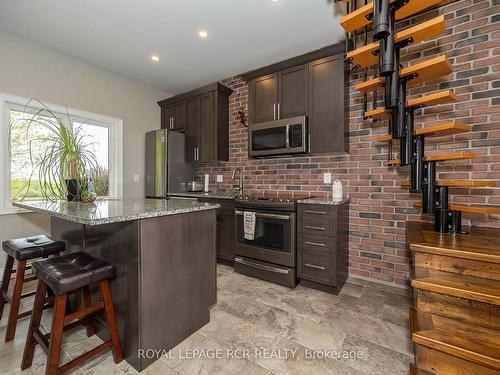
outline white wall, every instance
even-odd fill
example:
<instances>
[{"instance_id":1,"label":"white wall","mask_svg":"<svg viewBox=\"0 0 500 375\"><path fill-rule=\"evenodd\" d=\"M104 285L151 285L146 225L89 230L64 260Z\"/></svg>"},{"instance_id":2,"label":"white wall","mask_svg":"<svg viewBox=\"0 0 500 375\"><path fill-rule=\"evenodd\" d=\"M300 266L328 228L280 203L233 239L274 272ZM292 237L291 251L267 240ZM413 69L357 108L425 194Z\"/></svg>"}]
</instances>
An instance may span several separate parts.
<instances>
[{"instance_id":1,"label":"white wall","mask_svg":"<svg viewBox=\"0 0 500 375\"><path fill-rule=\"evenodd\" d=\"M123 178L124 197L142 197L144 193L143 179L144 173L144 132L160 127L160 111L156 102L171 95L140 83L63 54L51 50L4 32L0 30L0 91L28 98L34 97L47 102L123 119ZM0 215L0 240L44 232L49 230L48 218L37 214L15 214L11 215ZM138 174L142 177L140 183L133 183L133 174ZM4 262L0 260L0 270Z\"/></svg>"}]
</instances>

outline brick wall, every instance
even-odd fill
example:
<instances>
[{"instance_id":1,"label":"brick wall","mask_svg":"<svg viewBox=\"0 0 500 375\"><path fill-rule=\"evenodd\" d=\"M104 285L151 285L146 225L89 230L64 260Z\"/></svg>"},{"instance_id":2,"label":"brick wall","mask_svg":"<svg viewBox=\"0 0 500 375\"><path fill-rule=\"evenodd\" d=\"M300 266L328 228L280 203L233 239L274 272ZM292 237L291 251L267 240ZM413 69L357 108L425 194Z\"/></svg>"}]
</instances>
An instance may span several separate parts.
<instances>
[{"instance_id":1,"label":"brick wall","mask_svg":"<svg viewBox=\"0 0 500 375\"><path fill-rule=\"evenodd\" d=\"M350 97L350 154L331 154L283 159L253 160L247 158L247 129L238 123L237 112L241 110L247 111L248 88L239 76L220 81L235 90L230 99L230 161L201 164L198 174L210 173L213 187L216 174L224 174L224 181L219 188L231 190L231 170L237 166L243 170L246 193L273 195L314 196L326 196L331 189L322 182L323 173L328 172L343 181L345 193L351 198L350 239L350 270L352 274L397 284L407 284L409 255L405 248L405 225L407 220L432 220L413 207L414 202L420 199L420 194L409 194L408 189L400 187L400 181L408 178L409 167L393 168L387 166L387 144L375 142L376 135L387 133L387 124L364 121L362 117L363 97L351 88ZM410 87L409 98L444 89L453 89L458 98L458 102L432 107L416 112L415 127L457 120L474 126L471 133L430 139L426 143L426 152L439 151L472 151L479 156L473 161L452 161L438 164L438 179L500 179L500 0L460 0L443 7L427 12L401 23L400 27L419 23L441 14L445 15L447 30L445 35L407 48L402 59L404 66L445 54L450 60L455 71L451 75ZM500 205L500 189L460 189L450 189L454 203ZM500 227L500 217L488 217L464 214L465 224ZM362 75L351 74L352 87L362 80Z\"/></svg>"}]
</instances>

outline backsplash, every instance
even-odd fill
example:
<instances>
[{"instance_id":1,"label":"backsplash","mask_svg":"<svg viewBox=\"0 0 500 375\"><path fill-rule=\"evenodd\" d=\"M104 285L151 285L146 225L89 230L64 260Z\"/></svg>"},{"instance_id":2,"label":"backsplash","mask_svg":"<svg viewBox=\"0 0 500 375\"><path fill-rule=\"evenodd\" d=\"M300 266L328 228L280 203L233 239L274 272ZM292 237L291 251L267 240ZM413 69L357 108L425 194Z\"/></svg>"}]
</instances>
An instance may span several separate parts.
<instances>
[{"instance_id":1,"label":"backsplash","mask_svg":"<svg viewBox=\"0 0 500 375\"><path fill-rule=\"evenodd\" d=\"M345 195L351 198L350 213L350 272L355 275L397 284L407 284L410 255L406 249L405 225L407 220L427 220L413 204L420 199L420 194L410 194L408 188L400 188L400 182L408 178L409 167L395 168L387 166L387 144L375 141L376 136L387 133L387 124L362 120L363 96L353 89L354 85L362 81L363 74L351 74L351 84L349 113L350 123L349 154L328 154L280 159L247 159L247 128L240 124L238 111L247 111L248 87L240 77L229 78L220 82L234 90L230 98L230 162L199 163L198 175L201 182L204 173L210 173L210 187L214 191L216 175L221 174L225 177L219 188L228 192L232 189L231 172L236 166L243 171L245 193L272 196L279 194L303 197L315 196L331 198L331 186L323 184L323 173L330 172L333 179L342 180ZM415 127L452 121L458 121L473 125L473 132L427 140L426 153L434 151L472 151L478 155L477 159L445 162L438 165L438 178L455 179L500 179L500 41L499 22L500 4L498 0L460 0L405 21L405 24L417 23L444 14L448 31L444 36L407 48L401 62L406 66L409 60L414 64L445 53L453 64L454 74L410 87L409 98L444 89L453 89L458 98L457 102L416 111ZM453 203L500 205L500 189L450 189ZM466 224L500 227L500 217L463 214Z\"/></svg>"}]
</instances>

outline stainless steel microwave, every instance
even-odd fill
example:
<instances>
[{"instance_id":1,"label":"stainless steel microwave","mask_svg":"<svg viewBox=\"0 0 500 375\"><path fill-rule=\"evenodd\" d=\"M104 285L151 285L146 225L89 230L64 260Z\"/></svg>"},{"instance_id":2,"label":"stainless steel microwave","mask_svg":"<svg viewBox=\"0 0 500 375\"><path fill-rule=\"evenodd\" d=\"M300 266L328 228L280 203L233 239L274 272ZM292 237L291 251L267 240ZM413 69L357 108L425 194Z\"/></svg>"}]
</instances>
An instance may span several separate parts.
<instances>
[{"instance_id":1,"label":"stainless steel microwave","mask_svg":"<svg viewBox=\"0 0 500 375\"><path fill-rule=\"evenodd\" d=\"M310 141L308 131L307 116L297 117L249 125L249 156L256 158L269 157L275 157L299 154L305 154L309 153L309 145Z\"/></svg>"}]
</instances>

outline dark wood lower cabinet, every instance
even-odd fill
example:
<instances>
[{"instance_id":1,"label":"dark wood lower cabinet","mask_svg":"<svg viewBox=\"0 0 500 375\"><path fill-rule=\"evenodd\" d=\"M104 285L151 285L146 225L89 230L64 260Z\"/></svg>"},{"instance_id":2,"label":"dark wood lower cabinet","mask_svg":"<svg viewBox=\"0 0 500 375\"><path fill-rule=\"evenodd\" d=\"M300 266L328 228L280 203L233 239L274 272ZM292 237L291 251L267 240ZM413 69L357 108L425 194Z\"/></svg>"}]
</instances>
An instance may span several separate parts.
<instances>
[{"instance_id":1,"label":"dark wood lower cabinet","mask_svg":"<svg viewBox=\"0 0 500 375\"><path fill-rule=\"evenodd\" d=\"M222 206L216 212L217 219L216 240L217 256L218 260L230 262L234 262L235 232L234 205L232 200L228 199L202 198L198 198L198 202L217 203Z\"/></svg>"},{"instance_id":2,"label":"dark wood lower cabinet","mask_svg":"<svg viewBox=\"0 0 500 375\"><path fill-rule=\"evenodd\" d=\"M336 205L298 204L297 245L297 258L298 276L303 284L307 286L336 293L340 291L348 276L348 260L349 202Z\"/></svg>"}]
</instances>

